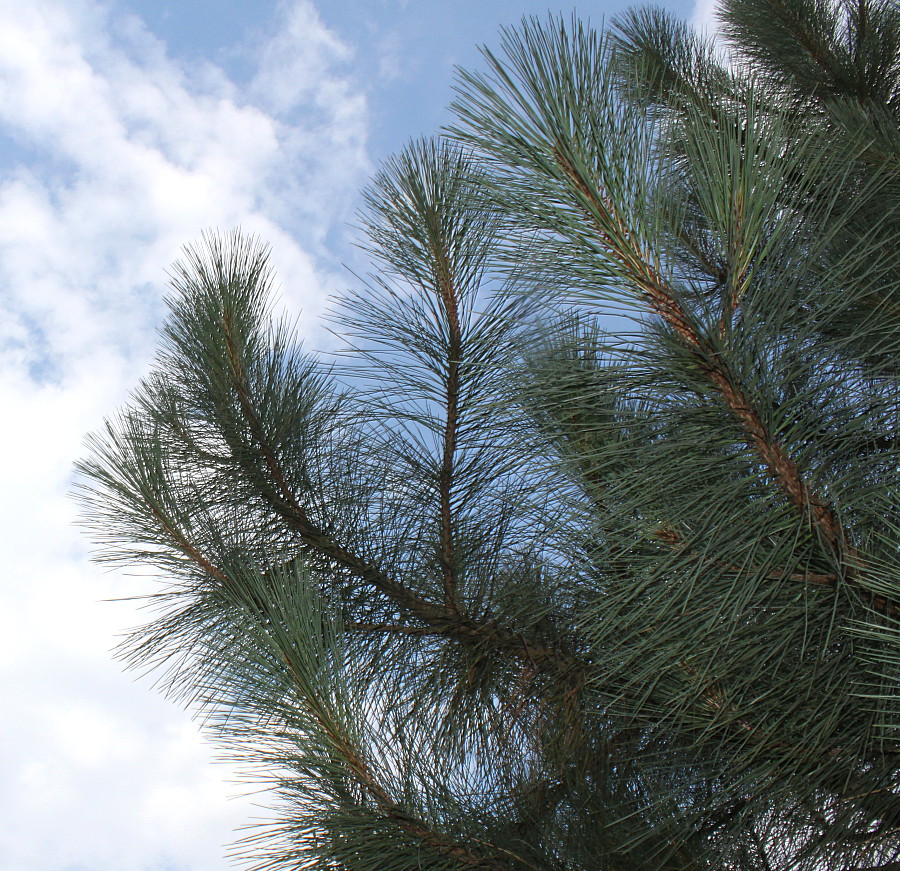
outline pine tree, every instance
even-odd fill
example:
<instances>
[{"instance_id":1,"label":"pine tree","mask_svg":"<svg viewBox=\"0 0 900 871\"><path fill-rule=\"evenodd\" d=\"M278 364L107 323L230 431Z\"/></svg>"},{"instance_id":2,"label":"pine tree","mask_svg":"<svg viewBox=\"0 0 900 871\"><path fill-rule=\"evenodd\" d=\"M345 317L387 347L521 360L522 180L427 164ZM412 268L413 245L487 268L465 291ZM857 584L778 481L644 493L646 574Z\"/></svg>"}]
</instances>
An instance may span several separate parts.
<instances>
[{"instance_id":1,"label":"pine tree","mask_svg":"<svg viewBox=\"0 0 900 871\"><path fill-rule=\"evenodd\" d=\"M163 669L168 690L194 708L229 752L255 763L279 800L279 822L243 844L255 868L388 869L722 869L772 871L900 867L898 486L900 482L900 7L884 0L724 0L720 12L729 55L658 10L633 10L600 34L577 20L528 21L503 33L501 52L484 51L486 70L460 73L455 126L442 138L415 143L386 163L366 193L362 220L374 269L364 285L338 302L332 321L348 347L331 365L302 351L273 311L266 248L239 234L206 236L175 268L161 352L130 405L93 438L81 471L81 495L103 559L157 566L159 618L132 634L124 652L134 666Z\"/></svg>"}]
</instances>

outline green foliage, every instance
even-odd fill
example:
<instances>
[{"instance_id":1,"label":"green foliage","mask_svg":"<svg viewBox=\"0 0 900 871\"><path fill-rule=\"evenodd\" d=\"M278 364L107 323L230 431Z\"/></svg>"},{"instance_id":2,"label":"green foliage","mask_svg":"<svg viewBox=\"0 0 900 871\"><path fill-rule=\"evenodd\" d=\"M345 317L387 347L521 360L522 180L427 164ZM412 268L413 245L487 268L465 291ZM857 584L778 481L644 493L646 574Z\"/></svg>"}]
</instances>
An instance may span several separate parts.
<instances>
[{"instance_id":1,"label":"green foliage","mask_svg":"<svg viewBox=\"0 0 900 871\"><path fill-rule=\"evenodd\" d=\"M385 165L366 194L362 220L375 273L337 304L332 321L349 344L330 369L295 346L289 325L272 318L266 250L240 235L206 237L174 270L169 314L156 367L81 463L81 495L104 559L159 568L158 619L132 635L123 652L135 667L163 667L167 689L193 706L234 756L257 763L281 800L281 822L243 844L255 868L390 869L831 869L891 868L900 860L900 575L898 571L900 455L900 10L891 2L725 0L721 10L729 57L658 10L634 10L601 35L575 20L526 21L485 54L486 71L461 73L448 137L414 144Z\"/></svg>"}]
</instances>

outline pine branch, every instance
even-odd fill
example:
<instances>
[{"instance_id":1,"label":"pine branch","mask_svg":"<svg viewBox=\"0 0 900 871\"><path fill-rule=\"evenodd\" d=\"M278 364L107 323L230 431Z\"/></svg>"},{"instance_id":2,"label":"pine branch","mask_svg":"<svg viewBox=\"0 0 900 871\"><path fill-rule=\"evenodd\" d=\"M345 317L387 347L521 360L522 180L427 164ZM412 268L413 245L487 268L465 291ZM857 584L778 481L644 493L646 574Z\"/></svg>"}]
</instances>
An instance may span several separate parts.
<instances>
[{"instance_id":1,"label":"pine branch","mask_svg":"<svg viewBox=\"0 0 900 871\"><path fill-rule=\"evenodd\" d=\"M418 840L422 846L442 857L450 859L465 868L478 868L487 871L512 871L511 866L494 857L476 855L466 847L435 831L409 813L391 797L388 791L379 781L368 764L347 736L333 728L332 724L320 719L319 725L333 747L339 754L349 772L368 795L372 798L384 817L402 831ZM281 656L287 673L303 694L305 683L291 664L289 656L283 652Z\"/></svg>"},{"instance_id":2,"label":"pine branch","mask_svg":"<svg viewBox=\"0 0 900 871\"><path fill-rule=\"evenodd\" d=\"M350 739L333 724L318 714L318 705L309 705L309 711L351 775L376 804L383 816L402 831L418 840L423 847L466 868L478 868L487 871L511 871L511 866L495 857L474 854L467 847L433 830L408 812L393 799ZM204 555L165 515L165 511L144 493L145 505L155 518L175 549L189 559L201 572L220 585L241 605L250 608L255 618L262 618L264 625L270 625L280 617L272 612L270 603L243 590L231 577L227 571L217 567L212 559ZM281 663L302 698L308 693L308 683L299 675L288 651L281 649L278 654ZM482 846L493 846L482 841Z\"/></svg>"},{"instance_id":3,"label":"pine branch","mask_svg":"<svg viewBox=\"0 0 900 871\"><path fill-rule=\"evenodd\" d=\"M813 526L830 555L841 569L842 576L860 589L875 609L895 618L900 614L900 604L870 593L859 581L859 575L865 568L865 561L848 540L828 501L809 486L784 446L771 436L749 399L733 381L716 348L698 330L663 277L648 261L646 254L634 247L631 235L611 202L603 198L598 191L590 186L560 149L556 147L554 154L562 172L577 192L586 216L591 220L599 236L635 287L639 288L649 308L665 322L681 340L699 370L706 376L725 406L744 429L750 446L765 464L770 476L778 485L803 520Z\"/></svg>"},{"instance_id":4,"label":"pine branch","mask_svg":"<svg viewBox=\"0 0 900 871\"><path fill-rule=\"evenodd\" d=\"M92 441L83 494L108 560L151 563L169 576L153 599L172 609L130 637L130 663L165 666L164 685L202 710L226 746L263 763L285 805L276 846L257 868L569 869L819 868L900 871L897 600L896 340L890 332L897 272L895 206L882 216L880 193L896 198L896 185L852 130L856 116L887 154L898 142L900 14L882 0L798 0L794 24L835 55L831 71L816 63L784 21L758 15L783 0L723 0L747 13L769 65L758 80L716 62L712 47L661 13L633 13L609 38L557 18L503 31L504 62L485 50L489 74L463 74L456 108L474 153L442 139L414 143L386 164L364 196L363 220L377 272L338 306L354 363L324 372L269 313L272 278L264 248L240 235L206 238L175 271L159 364L120 419ZM578 312L543 331L542 306L608 302L640 326L607 336ZM786 73L823 83L805 95Z\"/></svg>"},{"instance_id":5,"label":"pine branch","mask_svg":"<svg viewBox=\"0 0 900 871\"><path fill-rule=\"evenodd\" d=\"M838 580L836 575L828 573L804 572L786 572L782 570L770 569L761 574L758 568L751 566L743 566L711 560L700 553L685 550L683 536L670 526L664 525L653 530L651 534L656 538L670 546L678 556L686 556L691 559L721 570L738 575L745 574L762 577L768 580L777 581L786 580L824 586L834 586Z\"/></svg>"},{"instance_id":6,"label":"pine branch","mask_svg":"<svg viewBox=\"0 0 900 871\"><path fill-rule=\"evenodd\" d=\"M525 634L508 630L494 623L481 623L465 615L455 607L431 602L421 597L370 562L342 546L330 533L312 520L292 490L272 448L266 439L253 407L230 330L228 315L223 313L222 325L229 352L230 372L243 415L272 481L263 488L273 507L312 552L345 569L400 606L411 616L422 621L436 633L485 647L529 663L574 685L580 684L585 667L568 654L554 648L543 641L528 639ZM447 417L449 433L444 456L455 440L456 414L450 410ZM449 515L441 536L445 542L452 531ZM442 509L449 506L449 491L442 491ZM452 391L448 405L454 410L456 392ZM448 487L453 480L448 476L445 483Z\"/></svg>"},{"instance_id":7,"label":"pine branch","mask_svg":"<svg viewBox=\"0 0 900 871\"><path fill-rule=\"evenodd\" d=\"M459 412L460 368L462 361L462 337L455 289L450 270L440 252L435 250L434 254L438 269L438 283L441 300L449 327L447 350L446 420L443 437L443 446L439 479L441 537L441 560L442 564L445 607L454 611L458 610L456 591L452 505L453 481Z\"/></svg>"}]
</instances>

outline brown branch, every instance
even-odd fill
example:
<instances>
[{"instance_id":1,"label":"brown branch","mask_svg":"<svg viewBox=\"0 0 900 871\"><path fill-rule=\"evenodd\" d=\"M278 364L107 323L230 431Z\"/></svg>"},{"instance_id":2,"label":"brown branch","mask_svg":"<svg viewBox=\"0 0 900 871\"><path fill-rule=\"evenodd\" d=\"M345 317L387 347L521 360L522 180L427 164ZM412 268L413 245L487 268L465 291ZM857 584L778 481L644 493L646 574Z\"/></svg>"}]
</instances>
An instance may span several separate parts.
<instances>
[{"instance_id":1,"label":"brown branch","mask_svg":"<svg viewBox=\"0 0 900 871\"><path fill-rule=\"evenodd\" d=\"M420 823L406 815L374 778L365 763L342 736L335 733L327 724L320 721L320 725L341 753L351 772L383 811L386 817L427 846L467 867L476 867L491 871L510 871L509 867L495 860L476 857L460 845L432 832ZM536 667L544 671L557 671L576 688L582 686L582 667L565 660L557 651L530 643L522 636L515 637L506 630L501 630L496 647L524 661L524 672ZM227 574L220 570L182 535L166 518L162 510L148 499L147 506L175 547L204 572L228 589L235 586ZM730 721L740 731L733 737L754 743L758 741L753 727L731 712L714 685L710 684L699 691L706 709L712 713L729 713ZM440 635L453 634L440 627L414 627L401 624L385 624L348 622L343 625L350 630L393 632L412 635ZM281 658L298 688L302 686L286 654L282 650ZM690 680L697 674L685 661L678 664ZM826 752L830 755L841 755L845 748L832 748ZM483 626L471 635L483 641ZM768 746L783 747L790 746L777 740ZM502 852L509 852L485 842L478 842ZM656 725L657 717L649 717L647 725ZM860 796L843 796L847 801ZM525 683L531 682L526 675ZM514 858L524 861L510 853Z\"/></svg>"},{"instance_id":2,"label":"brown branch","mask_svg":"<svg viewBox=\"0 0 900 871\"><path fill-rule=\"evenodd\" d=\"M433 603L419 596L376 566L342 546L332 535L313 521L290 488L274 453L270 447L254 411L230 329L230 319L226 311L222 320L231 371L241 410L275 487L273 505L285 521L300 535L305 545L322 557L342 567L400 606L412 616L422 621L437 633L482 645L523 661L532 662L545 672L551 673L575 685L580 685L583 679L584 665L567 654L544 643L529 641L524 635L494 623L481 623L447 605Z\"/></svg>"},{"instance_id":3,"label":"brown branch","mask_svg":"<svg viewBox=\"0 0 900 871\"><path fill-rule=\"evenodd\" d=\"M493 858L487 858L475 855L462 845L430 829L427 825L411 816L393 800L385 788L374 775L369 765L347 737L315 711L316 706L307 706L309 710L353 777L375 803L385 818L416 839L424 846L443 856L454 860L462 866L471 868L475 867L489 871L511 871L510 866ZM281 658L288 674L299 690L301 697L306 695L303 689L304 683L300 678L285 652L281 650Z\"/></svg>"},{"instance_id":4,"label":"brown branch","mask_svg":"<svg viewBox=\"0 0 900 871\"><path fill-rule=\"evenodd\" d=\"M251 402L247 388L245 376L232 333L231 314L226 306L222 313L222 328L225 339L229 366L231 371L233 385L237 395L242 414L249 427L253 437L261 448L267 447L268 443ZM276 485L279 496L288 505L295 501L293 494L273 454L267 450L261 450L269 474Z\"/></svg>"},{"instance_id":5,"label":"brown branch","mask_svg":"<svg viewBox=\"0 0 900 871\"><path fill-rule=\"evenodd\" d=\"M233 585L227 575L222 572L169 523L162 511L148 499L147 506L173 544L180 552L212 578L221 583L226 587L232 587Z\"/></svg>"},{"instance_id":6,"label":"brown branch","mask_svg":"<svg viewBox=\"0 0 900 871\"><path fill-rule=\"evenodd\" d=\"M569 685L569 694L584 686L586 666L568 654L543 642L530 641L526 636L493 623L479 623L448 604L436 604L420 597L375 566L345 548L329 533L313 522L289 486L278 462L265 437L252 405L234 345L228 329L228 321L223 319L232 373L241 409L276 489L275 507L290 526L299 533L305 544L327 559L341 566L398 604L411 615L427 625L423 628L400 624L348 623L350 630L392 632L411 635L438 635L460 639L491 649L518 660L539 672L555 675ZM370 775L360 759L353 767L362 783L390 818L431 847L465 865L500 869L504 867L474 857L461 847L433 834L405 816ZM442 471L448 472L442 483L442 518L451 519L443 510L449 504L456 423L456 400L449 395L458 389L458 381L448 381L448 412ZM458 319L449 284L443 284L442 290L451 328L451 346L454 329L459 336ZM670 313L677 324L679 315L686 335L690 336L689 325L676 303L670 300L666 308L664 295L660 290L658 311ZM188 545L180 548L220 582L228 579ZM714 688L708 687L700 692L708 711L724 713L723 704ZM452 527L446 522L442 527L442 546L449 542L452 557ZM734 723L745 740L752 729L747 723L739 719ZM460 358L451 351L448 358L451 362Z\"/></svg>"},{"instance_id":7,"label":"brown branch","mask_svg":"<svg viewBox=\"0 0 900 871\"><path fill-rule=\"evenodd\" d=\"M454 558L454 535L452 509L452 491L458 424L460 376L460 368L462 356L462 340L455 289L449 269L442 258L436 256L439 293L448 322L449 332L447 352L446 418L443 439L443 448L439 478L441 557L445 608L458 611Z\"/></svg>"},{"instance_id":8,"label":"brown branch","mask_svg":"<svg viewBox=\"0 0 900 871\"><path fill-rule=\"evenodd\" d=\"M317 713L314 706L308 710L315 718L334 749L338 752L351 774L375 802L385 817L407 833L418 839L425 846L465 867L483 869L487 871L511 871L510 866L493 858L486 858L475 855L461 845L431 830L421 822L409 816L392 798L371 772L370 768L348 739ZM208 575L227 588L234 586L227 574L220 570L195 547L168 521L163 511L151 499L146 499L147 506L175 547ZM305 682L301 680L285 651L280 650L280 658L292 682L299 689L301 696L305 695L303 688Z\"/></svg>"},{"instance_id":9,"label":"brown branch","mask_svg":"<svg viewBox=\"0 0 900 871\"><path fill-rule=\"evenodd\" d=\"M397 805L373 775L369 767L347 738L319 716L313 706L310 711L352 775L376 803L386 818L439 854L452 859L464 866L481 868L487 871L510 871L509 866L494 859L488 859L474 855L461 845L433 832L420 822L412 818ZM156 505L148 501L148 507L178 550L213 578L227 587L234 586L227 575L219 569L198 550L168 522L163 513ZM300 679L287 654L282 650L280 656L288 674L303 696L304 681Z\"/></svg>"},{"instance_id":10,"label":"brown branch","mask_svg":"<svg viewBox=\"0 0 900 871\"><path fill-rule=\"evenodd\" d=\"M708 560L700 553L684 550L684 543L680 534L669 526L663 526L653 531L652 535L678 551L679 555L685 555L697 561L702 561L706 564L734 574L755 573L754 567L746 568L716 560ZM837 582L837 575L809 572L795 572L789 574L779 570L772 570L765 573L764 578L770 580L788 580L828 586L833 585Z\"/></svg>"},{"instance_id":11,"label":"brown branch","mask_svg":"<svg viewBox=\"0 0 900 871\"><path fill-rule=\"evenodd\" d=\"M849 542L831 507L824 498L807 484L798 467L783 445L771 437L759 414L741 390L733 383L728 371L707 339L698 333L691 320L662 276L650 263L646 254L635 247L631 235L612 204L586 182L558 147L553 152L566 178L586 202L584 208L609 252L621 265L625 273L641 292L649 306L675 333L691 353L695 363L715 388L725 406L744 429L749 445L765 464L771 477L805 521L810 524L842 570L845 579L855 581L863 564L861 558ZM900 613L900 605L862 588L873 607L893 617ZM614 235L597 217L597 213L604 215L616 228Z\"/></svg>"}]
</instances>

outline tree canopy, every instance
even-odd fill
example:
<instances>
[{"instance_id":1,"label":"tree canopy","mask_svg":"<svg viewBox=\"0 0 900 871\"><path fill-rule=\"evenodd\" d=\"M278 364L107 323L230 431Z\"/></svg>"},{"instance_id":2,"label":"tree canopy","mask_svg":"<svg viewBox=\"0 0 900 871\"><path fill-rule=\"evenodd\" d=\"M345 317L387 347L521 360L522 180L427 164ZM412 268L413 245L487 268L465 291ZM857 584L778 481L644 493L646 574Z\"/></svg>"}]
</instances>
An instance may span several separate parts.
<instances>
[{"instance_id":1,"label":"tree canopy","mask_svg":"<svg viewBox=\"0 0 900 871\"><path fill-rule=\"evenodd\" d=\"M79 490L102 560L158 567L157 619L133 633L122 652L135 667L163 669L167 689L201 714L216 739L272 785L280 820L242 844L254 868L397 869L772 871L900 867L900 622L898 491L900 475L900 6L887 0L722 0L719 46L657 9L633 9L600 32L575 18L530 19L502 32L499 50L484 49L484 68L459 73L452 128L389 159L368 188L361 217L373 273L336 303L330 324L347 343L336 361L305 353L274 309L266 246L239 233L206 235L174 268L159 358L127 407L90 441Z\"/></svg>"}]
</instances>

